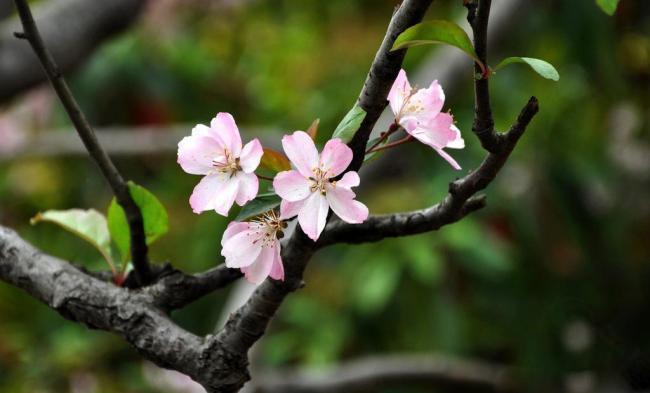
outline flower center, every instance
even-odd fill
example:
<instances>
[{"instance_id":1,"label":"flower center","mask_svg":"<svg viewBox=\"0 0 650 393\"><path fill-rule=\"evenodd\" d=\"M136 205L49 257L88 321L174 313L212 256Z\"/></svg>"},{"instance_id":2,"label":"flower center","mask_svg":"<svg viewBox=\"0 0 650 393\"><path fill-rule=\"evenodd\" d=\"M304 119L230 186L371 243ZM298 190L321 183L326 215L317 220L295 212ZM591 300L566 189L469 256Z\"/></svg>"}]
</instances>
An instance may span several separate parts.
<instances>
[{"instance_id":1,"label":"flower center","mask_svg":"<svg viewBox=\"0 0 650 393\"><path fill-rule=\"evenodd\" d=\"M255 229L255 235L256 239L253 241L253 245L260 241L263 247L274 247L277 239L281 239L283 236L283 229L285 229L287 225L284 221L282 221L275 211L271 210L251 220L251 228Z\"/></svg>"},{"instance_id":2,"label":"flower center","mask_svg":"<svg viewBox=\"0 0 650 393\"><path fill-rule=\"evenodd\" d=\"M212 165L218 173L224 173L229 174L230 177L234 176L237 172L242 170L240 163L240 159L238 157L236 158L230 153L228 149L224 149L224 156L225 160L217 159L212 159Z\"/></svg>"},{"instance_id":3,"label":"flower center","mask_svg":"<svg viewBox=\"0 0 650 393\"><path fill-rule=\"evenodd\" d=\"M312 169L314 176L309 178L311 182L310 188L311 192L315 192L319 191L322 195L326 195L326 186L329 182L329 178L327 176L327 171L320 167Z\"/></svg>"}]
</instances>

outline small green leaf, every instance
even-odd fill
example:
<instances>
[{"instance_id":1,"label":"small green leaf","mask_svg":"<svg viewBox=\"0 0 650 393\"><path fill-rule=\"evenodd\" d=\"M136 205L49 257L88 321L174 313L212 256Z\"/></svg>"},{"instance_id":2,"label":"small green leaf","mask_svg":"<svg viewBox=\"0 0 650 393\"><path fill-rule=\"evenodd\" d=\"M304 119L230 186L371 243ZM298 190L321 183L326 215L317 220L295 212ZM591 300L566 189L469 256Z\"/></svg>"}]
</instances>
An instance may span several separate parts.
<instances>
[{"instance_id":1,"label":"small green leaf","mask_svg":"<svg viewBox=\"0 0 650 393\"><path fill-rule=\"evenodd\" d=\"M528 65L536 72L541 76L547 79L558 81L560 78L558 71L549 63L543 60L534 58L524 57L508 57L499 63L493 70L494 72L508 65L515 63L523 63Z\"/></svg>"},{"instance_id":2,"label":"small green leaf","mask_svg":"<svg viewBox=\"0 0 650 393\"><path fill-rule=\"evenodd\" d=\"M128 185L130 193L136 205L140 208L144 223L145 236L147 244L151 244L168 231L168 215L162 203L150 192L144 188L130 181L129 180ZM108 210L108 225L111 235L122 255L122 261L127 261L130 249L130 231L124 210L113 197Z\"/></svg>"},{"instance_id":3,"label":"small green leaf","mask_svg":"<svg viewBox=\"0 0 650 393\"><path fill-rule=\"evenodd\" d=\"M596 0L597 5L607 14L611 16L615 13L619 0Z\"/></svg>"},{"instance_id":4,"label":"small green leaf","mask_svg":"<svg viewBox=\"0 0 650 393\"><path fill-rule=\"evenodd\" d=\"M275 208L280 205L281 200L279 196L274 193L268 193L264 194L259 194L256 198L245 205L235 219L235 221L244 221L247 219L257 216Z\"/></svg>"},{"instance_id":5,"label":"small green leaf","mask_svg":"<svg viewBox=\"0 0 650 393\"><path fill-rule=\"evenodd\" d=\"M432 21L422 22L407 29L398 36L391 50L393 51L420 45L444 43L455 47L461 50L467 54L473 59L479 63L481 63L467 34L461 27L454 23L443 20L434 20Z\"/></svg>"},{"instance_id":6,"label":"small green leaf","mask_svg":"<svg viewBox=\"0 0 650 393\"><path fill-rule=\"evenodd\" d=\"M345 143L349 142L353 137L358 130L360 126L366 115L366 111L357 104L355 104L353 108L349 111L338 125L335 130L333 134L333 138L339 138Z\"/></svg>"},{"instance_id":7,"label":"small green leaf","mask_svg":"<svg viewBox=\"0 0 650 393\"><path fill-rule=\"evenodd\" d=\"M42 221L52 222L67 230L91 244L98 250L112 268L113 262L110 256L110 237L106 219L102 214L93 209L86 210L78 209L64 210L66 211L51 210L38 214L30 220L30 224L34 225Z\"/></svg>"},{"instance_id":8,"label":"small green leaf","mask_svg":"<svg viewBox=\"0 0 650 393\"><path fill-rule=\"evenodd\" d=\"M291 165L289 160L284 154L269 148L263 148L264 153L261 160L260 165L272 171L277 172L285 171L291 169Z\"/></svg>"}]
</instances>

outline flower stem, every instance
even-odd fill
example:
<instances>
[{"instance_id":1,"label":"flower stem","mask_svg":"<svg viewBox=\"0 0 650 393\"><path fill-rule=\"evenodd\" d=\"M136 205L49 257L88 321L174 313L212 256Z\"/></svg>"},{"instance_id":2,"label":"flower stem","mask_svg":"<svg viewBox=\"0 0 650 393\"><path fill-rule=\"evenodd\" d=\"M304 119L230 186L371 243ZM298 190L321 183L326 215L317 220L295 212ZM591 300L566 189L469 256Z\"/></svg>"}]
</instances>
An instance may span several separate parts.
<instances>
[{"instance_id":1,"label":"flower stem","mask_svg":"<svg viewBox=\"0 0 650 393\"><path fill-rule=\"evenodd\" d=\"M407 136L401 139L376 148L370 150L366 152L366 154L380 151L386 149L410 142L415 139L410 135L407 135Z\"/></svg>"},{"instance_id":2,"label":"flower stem","mask_svg":"<svg viewBox=\"0 0 650 393\"><path fill-rule=\"evenodd\" d=\"M256 173L256 176L261 179L271 181L275 180L271 177L266 176L262 175Z\"/></svg>"},{"instance_id":3,"label":"flower stem","mask_svg":"<svg viewBox=\"0 0 650 393\"><path fill-rule=\"evenodd\" d=\"M365 154L367 154L371 152L391 135L399 129L399 125L396 123L392 123L388 130L381 135L380 139L369 148L366 150Z\"/></svg>"}]
</instances>

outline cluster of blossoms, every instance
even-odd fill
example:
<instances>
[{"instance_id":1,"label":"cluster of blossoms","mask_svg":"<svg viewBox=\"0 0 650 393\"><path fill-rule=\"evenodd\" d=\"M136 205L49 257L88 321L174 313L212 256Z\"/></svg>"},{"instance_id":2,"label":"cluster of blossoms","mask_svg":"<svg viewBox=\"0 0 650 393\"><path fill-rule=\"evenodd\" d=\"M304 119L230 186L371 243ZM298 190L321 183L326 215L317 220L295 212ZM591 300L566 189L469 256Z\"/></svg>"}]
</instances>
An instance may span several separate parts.
<instances>
[{"instance_id":1,"label":"cluster of blossoms","mask_svg":"<svg viewBox=\"0 0 650 393\"><path fill-rule=\"evenodd\" d=\"M354 224L362 223L368 216L368 208L356 199L352 189L361 183L356 171L345 171L353 159L353 151L339 138L328 140L320 155L311 136L300 130L282 138L283 150L294 169L280 172L273 179L273 189L281 198L279 214L272 210L245 222L231 221L224 233L221 243L226 265L231 268L239 268L250 282L259 284L269 277L278 280L284 279L280 240L286 227L286 221L296 216L299 226L309 238L316 242L324 229L330 209L343 221ZM209 126L198 125L178 144L178 162L186 173L204 176L195 188L190 198L190 205L195 213L212 210L226 217L234 203L243 206L257 196L260 181L255 173L265 152L257 138L243 146L238 128L232 116L227 113L218 113ZM432 147L456 169L461 168L442 148L464 148L464 142L450 114L441 112L444 101L444 93L436 80L426 89L413 89L408 82L405 72L401 70L388 96L389 103L395 116L395 122L390 131L382 134L382 140L387 142L390 135L401 127L408 133L406 138L396 142L372 146L367 153L416 139Z\"/></svg>"}]
</instances>

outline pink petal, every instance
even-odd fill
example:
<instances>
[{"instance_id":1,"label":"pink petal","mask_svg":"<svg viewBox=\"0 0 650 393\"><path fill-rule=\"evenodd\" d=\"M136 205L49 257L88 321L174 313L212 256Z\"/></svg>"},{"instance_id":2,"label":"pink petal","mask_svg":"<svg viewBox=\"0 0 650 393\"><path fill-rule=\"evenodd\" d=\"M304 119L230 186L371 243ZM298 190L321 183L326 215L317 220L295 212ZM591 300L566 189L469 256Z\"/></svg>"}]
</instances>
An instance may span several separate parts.
<instances>
[{"instance_id":1,"label":"pink petal","mask_svg":"<svg viewBox=\"0 0 650 393\"><path fill-rule=\"evenodd\" d=\"M352 160L353 156L353 153L350 147L349 147L339 139L335 138L328 141L324 147L320 159L320 164L323 169L327 171L327 177L329 178L336 177L346 169Z\"/></svg>"},{"instance_id":2,"label":"pink petal","mask_svg":"<svg viewBox=\"0 0 650 393\"><path fill-rule=\"evenodd\" d=\"M317 240L325 226L329 209L327 198L319 192L313 192L305 201L305 203L298 215L298 221L302 229L309 238L315 241Z\"/></svg>"},{"instance_id":3,"label":"pink petal","mask_svg":"<svg viewBox=\"0 0 650 393\"><path fill-rule=\"evenodd\" d=\"M210 136L211 134L210 128L208 126L201 124L197 124L192 130L192 136Z\"/></svg>"},{"instance_id":4,"label":"pink petal","mask_svg":"<svg viewBox=\"0 0 650 393\"><path fill-rule=\"evenodd\" d=\"M261 251L256 260L251 264L241 269L244 274L246 279L250 282L257 285L261 284L269 275L273 267L275 255L275 247L261 247Z\"/></svg>"},{"instance_id":5,"label":"pink petal","mask_svg":"<svg viewBox=\"0 0 650 393\"><path fill-rule=\"evenodd\" d=\"M274 178L273 183L273 187L276 193L284 200L293 202L305 199L309 196L311 192L310 190L311 182L299 172L295 170L279 172Z\"/></svg>"},{"instance_id":6,"label":"pink petal","mask_svg":"<svg viewBox=\"0 0 650 393\"><path fill-rule=\"evenodd\" d=\"M263 154L263 148L257 137L246 144L243 148L239 157L240 159L240 165L245 173L251 173L255 171L259 165Z\"/></svg>"},{"instance_id":7,"label":"pink petal","mask_svg":"<svg viewBox=\"0 0 650 393\"><path fill-rule=\"evenodd\" d=\"M309 135L302 131L296 131L291 135L285 135L282 140L283 148L289 159L300 173L304 176L307 177L313 176L313 169L319 167L319 159L318 152L313 141Z\"/></svg>"},{"instance_id":8,"label":"pink petal","mask_svg":"<svg viewBox=\"0 0 650 393\"><path fill-rule=\"evenodd\" d=\"M430 146L436 148L443 148L450 142L454 141L457 137L456 131L452 129L453 125L453 117L447 113L440 113L433 118L425 125L421 125L416 129L409 133L417 139Z\"/></svg>"},{"instance_id":9,"label":"pink petal","mask_svg":"<svg viewBox=\"0 0 650 393\"><path fill-rule=\"evenodd\" d=\"M395 80L387 97L389 103L394 115L397 117L401 111L405 101L410 94L412 89L406 75L405 69L401 69L398 74Z\"/></svg>"},{"instance_id":10,"label":"pink petal","mask_svg":"<svg viewBox=\"0 0 650 393\"><path fill-rule=\"evenodd\" d=\"M219 214L226 217L235 200L239 190L240 179L236 175L227 179L220 193L214 199L213 203L215 211Z\"/></svg>"},{"instance_id":11,"label":"pink petal","mask_svg":"<svg viewBox=\"0 0 650 393\"><path fill-rule=\"evenodd\" d=\"M225 243L235 235L245 230L249 229L249 223L244 222L231 221L228 225L222 236L221 244L223 247Z\"/></svg>"},{"instance_id":12,"label":"pink petal","mask_svg":"<svg viewBox=\"0 0 650 393\"><path fill-rule=\"evenodd\" d=\"M355 224L360 223L366 220L369 213L368 208L363 204L353 199L354 197L354 193L348 189L337 187L331 187L326 193L327 200L334 213L346 222Z\"/></svg>"},{"instance_id":13,"label":"pink petal","mask_svg":"<svg viewBox=\"0 0 650 393\"><path fill-rule=\"evenodd\" d=\"M281 242L277 241L275 246L274 259L272 268L269 275L272 279L283 281L284 279L284 269L281 257L281 252L280 243Z\"/></svg>"},{"instance_id":14,"label":"pink petal","mask_svg":"<svg viewBox=\"0 0 650 393\"><path fill-rule=\"evenodd\" d=\"M253 229L247 229L236 234L223 242L221 254L225 259L226 266L233 268L238 268L250 265L255 262L264 247L261 246L261 242L253 243L253 241L259 237Z\"/></svg>"},{"instance_id":15,"label":"pink petal","mask_svg":"<svg viewBox=\"0 0 650 393\"><path fill-rule=\"evenodd\" d=\"M214 209L214 200L221 192L227 179L227 176L220 174L211 174L202 178L200 182L196 185L190 198L190 204L194 212L198 214L205 211Z\"/></svg>"},{"instance_id":16,"label":"pink petal","mask_svg":"<svg viewBox=\"0 0 650 393\"><path fill-rule=\"evenodd\" d=\"M451 164L454 169L459 170L462 168L459 165L450 155L440 148L434 148L440 156L442 156L445 160Z\"/></svg>"},{"instance_id":17,"label":"pink petal","mask_svg":"<svg viewBox=\"0 0 650 393\"><path fill-rule=\"evenodd\" d=\"M241 206L254 199L257 195L259 187L259 181L257 177L254 173L250 173L238 172L236 176L239 180L239 185L235 200L238 205Z\"/></svg>"},{"instance_id":18,"label":"pink petal","mask_svg":"<svg viewBox=\"0 0 650 393\"><path fill-rule=\"evenodd\" d=\"M189 136L182 139L178 145L178 156L177 161L185 172L192 174L204 175L210 172L213 168L212 162L214 158L222 156L222 149L219 143L210 137L204 136Z\"/></svg>"},{"instance_id":19,"label":"pink petal","mask_svg":"<svg viewBox=\"0 0 650 393\"><path fill-rule=\"evenodd\" d=\"M225 147L236 157L240 156L242 145L240 134L234 119L230 113L220 112L211 122L211 128L223 142Z\"/></svg>"},{"instance_id":20,"label":"pink petal","mask_svg":"<svg viewBox=\"0 0 650 393\"><path fill-rule=\"evenodd\" d=\"M299 214L300 211L304 205L305 200L294 202L290 202L283 199L280 205L281 219L288 219L294 217Z\"/></svg>"},{"instance_id":21,"label":"pink petal","mask_svg":"<svg viewBox=\"0 0 650 393\"><path fill-rule=\"evenodd\" d=\"M350 172L346 172L342 178L336 182L336 187L341 187L349 189L353 187L357 187L360 183L360 179L358 173L354 171L348 171Z\"/></svg>"},{"instance_id":22,"label":"pink petal","mask_svg":"<svg viewBox=\"0 0 650 393\"><path fill-rule=\"evenodd\" d=\"M419 122L418 118L414 116L409 115L407 116L402 116L399 120L399 125L403 128L409 133L411 133L416 129L418 128L420 122Z\"/></svg>"},{"instance_id":23,"label":"pink petal","mask_svg":"<svg viewBox=\"0 0 650 393\"><path fill-rule=\"evenodd\" d=\"M451 125L451 130L455 133L456 137L445 146L448 148L459 149L463 149L465 146L465 142L463 138L462 139L460 131L455 125Z\"/></svg>"}]
</instances>

